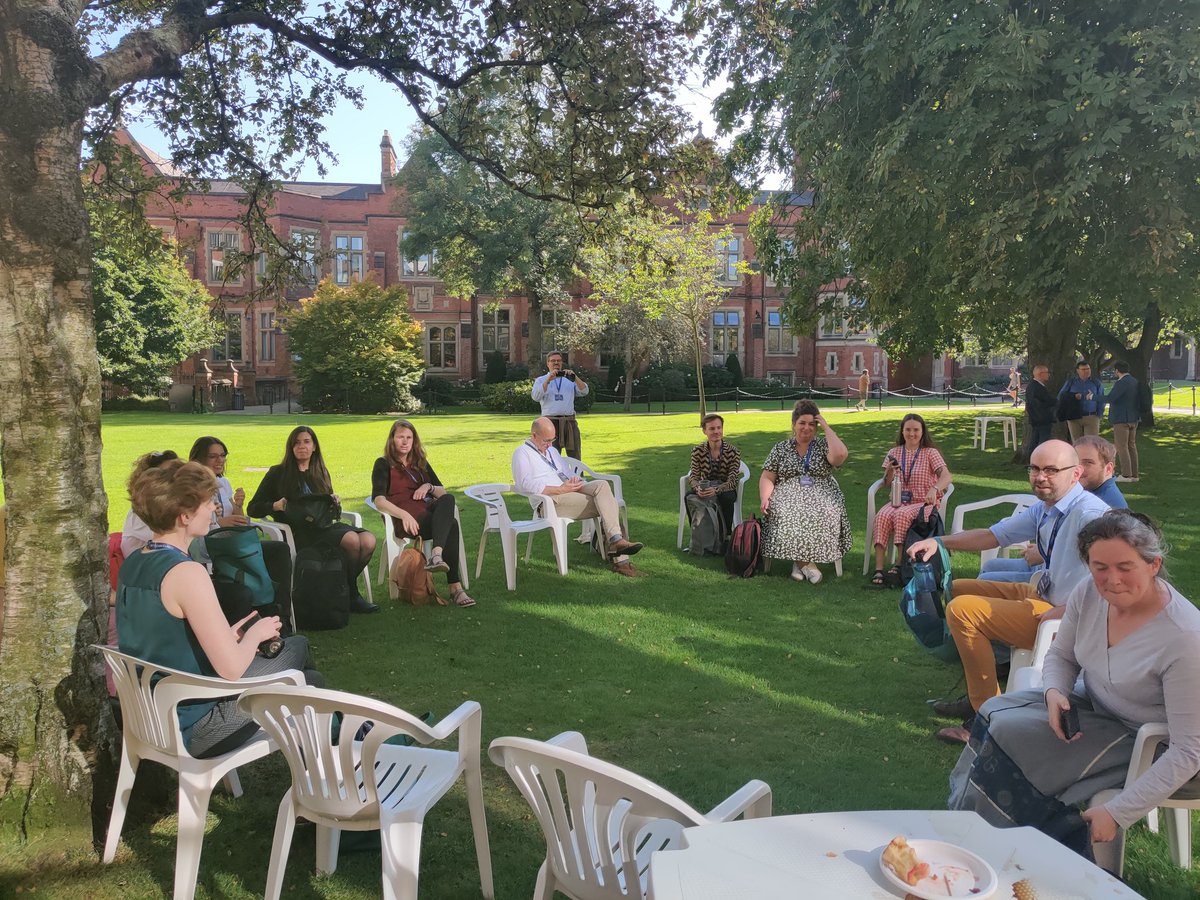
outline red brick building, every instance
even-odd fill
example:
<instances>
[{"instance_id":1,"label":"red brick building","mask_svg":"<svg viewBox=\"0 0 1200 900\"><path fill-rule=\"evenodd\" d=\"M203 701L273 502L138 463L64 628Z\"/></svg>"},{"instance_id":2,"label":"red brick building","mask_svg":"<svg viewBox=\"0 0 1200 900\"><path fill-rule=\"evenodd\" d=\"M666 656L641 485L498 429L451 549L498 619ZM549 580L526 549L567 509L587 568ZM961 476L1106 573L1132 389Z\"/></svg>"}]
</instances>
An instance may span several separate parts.
<instances>
[{"instance_id":1,"label":"red brick building","mask_svg":"<svg viewBox=\"0 0 1200 900\"><path fill-rule=\"evenodd\" d=\"M499 349L514 363L526 363L535 371L541 362L526 359L529 308L523 297L458 299L447 295L442 284L431 275L431 258L406 259L400 249L406 221L397 211L398 161L387 131L381 141L381 167L377 183L284 182L278 189L266 219L279 238L312 247L314 261L306 284L295 285L273 300L251 299L267 263L264 253L237 278L231 278L224 265L228 251L253 251L240 224L244 195L238 184L214 180L208 193L195 193L174 204L161 199L148 211L152 221L178 241L191 274L214 293L214 310L227 321L226 337L209 351L183 363L174 374L173 402L186 406L196 388L211 381L217 406L227 405L234 387L244 390L248 405L277 401L295 390L285 336L278 327L280 312L310 294L317 281L328 276L341 285L371 276L384 286L405 285L413 317L423 324L428 372L457 381L481 378L485 355ZM723 281L731 290L708 324L709 360L722 365L728 353L737 353L745 376L833 387L857 387L858 373L866 366L877 384L890 382L888 356L872 342L870 334L850 331L845 320L827 316L812 337L792 337L780 313L781 290L757 265L747 225L754 206L713 227L733 226L733 237L721 246ZM177 174L171 164L127 135L128 142L155 173L169 178ZM605 354L572 353L572 362L593 371L605 371L610 361ZM554 330L561 325L561 312L543 311L543 346L554 346ZM797 208L811 204L810 192L792 198ZM917 383L930 384L929 362ZM738 263L749 263L750 273L740 275Z\"/></svg>"}]
</instances>

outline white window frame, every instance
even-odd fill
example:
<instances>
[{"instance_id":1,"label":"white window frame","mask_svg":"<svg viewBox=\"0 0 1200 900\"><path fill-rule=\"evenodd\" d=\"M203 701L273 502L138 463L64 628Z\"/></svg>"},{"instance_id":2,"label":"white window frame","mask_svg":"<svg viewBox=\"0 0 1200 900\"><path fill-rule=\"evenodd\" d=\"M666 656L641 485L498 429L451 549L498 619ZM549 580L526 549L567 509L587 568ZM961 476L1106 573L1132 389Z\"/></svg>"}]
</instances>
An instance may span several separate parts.
<instances>
[{"instance_id":1,"label":"white window frame","mask_svg":"<svg viewBox=\"0 0 1200 900\"><path fill-rule=\"evenodd\" d=\"M428 323L426 331L426 358L428 369L436 371L458 371L459 349L459 343L461 335L461 327L457 321L447 323ZM452 365L445 365L445 352L447 347L451 347L454 359ZM433 351L435 344L440 348L440 365L433 362Z\"/></svg>"},{"instance_id":2,"label":"white window frame","mask_svg":"<svg viewBox=\"0 0 1200 900\"><path fill-rule=\"evenodd\" d=\"M837 351L826 351L825 364L825 375L832 375L838 374L840 367L840 359Z\"/></svg>"},{"instance_id":3,"label":"white window frame","mask_svg":"<svg viewBox=\"0 0 1200 900\"><path fill-rule=\"evenodd\" d=\"M795 382L795 375L794 371L779 371L777 372L768 372L768 378L779 381L790 386L794 386Z\"/></svg>"},{"instance_id":4,"label":"white window frame","mask_svg":"<svg viewBox=\"0 0 1200 900\"><path fill-rule=\"evenodd\" d=\"M318 259L320 252L320 232L313 229L293 227L289 231L289 239L295 253L302 260L300 266L300 277L301 283L311 286L317 285L321 274Z\"/></svg>"},{"instance_id":5,"label":"white window frame","mask_svg":"<svg viewBox=\"0 0 1200 900\"><path fill-rule=\"evenodd\" d=\"M767 310L766 337L767 355L772 356L791 356L796 354L796 339L785 322L781 309ZM777 349L771 349L773 338ZM776 320L773 324L772 317Z\"/></svg>"},{"instance_id":6,"label":"white window frame","mask_svg":"<svg viewBox=\"0 0 1200 900\"><path fill-rule=\"evenodd\" d=\"M366 237L360 233L344 232L332 234L331 239L333 254L333 271L335 283L342 287L362 281L365 275Z\"/></svg>"},{"instance_id":7,"label":"white window frame","mask_svg":"<svg viewBox=\"0 0 1200 900\"><path fill-rule=\"evenodd\" d=\"M245 332L243 320L244 311L227 309L224 313L225 327L220 343L213 345L210 354L213 361L242 362L245 358ZM237 333L237 356L230 354L230 335L234 330L235 321Z\"/></svg>"},{"instance_id":8,"label":"white window frame","mask_svg":"<svg viewBox=\"0 0 1200 900\"><path fill-rule=\"evenodd\" d=\"M1177 333L1173 338L1170 347L1170 351L1169 355L1171 359L1183 359L1187 350L1188 342L1186 335Z\"/></svg>"},{"instance_id":9,"label":"white window frame","mask_svg":"<svg viewBox=\"0 0 1200 900\"><path fill-rule=\"evenodd\" d=\"M206 229L206 284L238 286L244 282L240 274L237 278L224 278L226 256L231 251L236 254L241 251L241 235L236 229Z\"/></svg>"},{"instance_id":10,"label":"white window frame","mask_svg":"<svg viewBox=\"0 0 1200 900\"><path fill-rule=\"evenodd\" d=\"M716 266L717 280L724 284L736 284L740 282L741 275L738 269L742 251L742 238L738 235L731 235L730 237L718 239L714 245L716 254L718 258Z\"/></svg>"},{"instance_id":11,"label":"white window frame","mask_svg":"<svg viewBox=\"0 0 1200 900\"><path fill-rule=\"evenodd\" d=\"M276 321L276 313L272 311L259 311L259 351L258 358L259 362L274 362L277 357L277 341L278 331Z\"/></svg>"},{"instance_id":12,"label":"white window frame","mask_svg":"<svg viewBox=\"0 0 1200 900\"><path fill-rule=\"evenodd\" d=\"M861 373L866 366L865 363L865 358L862 352L854 351L852 358L852 372Z\"/></svg>"},{"instance_id":13,"label":"white window frame","mask_svg":"<svg viewBox=\"0 0 1200 900\"><path fill-rule=\"evenodd\" d=\"M566 316L569 311L563 307L556 307L548 309L544 308L540 310L540 319L542 330L542 345L544 352L548 353L553 350L566 351L571 348L566 347L560 335L564 335L567 327ZM547 341L547 336L553 337L553 342Z\"/></svg>"},{"instance_id":14,"label":"white window frame","mask_svg":"<svg viewBox=\"0 0 1200 900\"><path fill-rule=\"evenodd\" d=\"M709 355L714 365L723 365L731 352L741 360L742 353L742 340L743 314L741 309L716 309L711 315L709 322ZM723 350L718 351L716 347L718 333L720 333ZM736 321L730 322L730 316ZM732 332L732 340L729 339Z\"/></svg>"},{"instance_id":15,"label":"white window frame","mask_svg":"<svg viewBox=\"0 0 1200 900\"><path fill-rule=\"evenodd\" d=\"M435 248L431 253L421 255L414 260L408 258L403 249L403 242L410 232L404 231L401 235L401 241L398 249L401 257L401 274L403 278L433 278L432 269L437 260L437 252Z\"/></svg>"},{"instance_id":16,"label":"white window frame","mask_svg":"<svg viewBox=\"0 0 1200 900\"><path fill-rule=\"evenodd\" d=\"M513 362L513 354L514 308L510 305L502 305L492 311L483 306L479 307L479 344L482 364L489 354L500 348L499 342L500 329L506 329L508 334L508 349L504 350L506 361ZM495 329L494 340L497 345L490 349L486 348L486 337L489 328ZM506 314L507 321L504 325L498 321L501 313ZM490 315L495 316L497 321L489 323L486 317Z\"/></svg>"}]
</instances>

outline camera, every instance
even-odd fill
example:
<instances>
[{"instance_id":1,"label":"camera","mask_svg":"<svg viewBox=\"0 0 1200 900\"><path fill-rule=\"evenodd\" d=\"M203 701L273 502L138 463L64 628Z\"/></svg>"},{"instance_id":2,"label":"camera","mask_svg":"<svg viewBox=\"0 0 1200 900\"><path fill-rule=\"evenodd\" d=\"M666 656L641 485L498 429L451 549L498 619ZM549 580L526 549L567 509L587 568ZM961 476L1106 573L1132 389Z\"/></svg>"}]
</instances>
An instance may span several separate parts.
<instances>
[{"instance_id":1,"label":"camera","mask_svg":"<svg viewBox=\"0 0 1200 900\"><path fill-rule=\"evenodd\" d=\"M888 461L892 466L897 467L901 466L899 462L894 455L890 454L887 457Z\"/></svg>"},{"instance_id":2,"label":"camera","mask_svg":"<svg viewBox=\"0 0 1200 900\"><path fill-rule=\"evenodd\" d=\"M566 378L571 382L575 382L577 377L573 371L568 370L564 373Z\"/></svg>"},{"instance_id":3,"label":"camera","mask_svg":"<svg viewBox=\"0 0 1200 900\"><path fill-rule=\"evenodd\" d=\"M261 642L258 646L258 652L267 659L272 659L278 656L284 647L284 640L280 637L274 637ZM238 629L238 638L242 639L250 628L263 617L256 611Z\"/></svg>"}]
</instances>

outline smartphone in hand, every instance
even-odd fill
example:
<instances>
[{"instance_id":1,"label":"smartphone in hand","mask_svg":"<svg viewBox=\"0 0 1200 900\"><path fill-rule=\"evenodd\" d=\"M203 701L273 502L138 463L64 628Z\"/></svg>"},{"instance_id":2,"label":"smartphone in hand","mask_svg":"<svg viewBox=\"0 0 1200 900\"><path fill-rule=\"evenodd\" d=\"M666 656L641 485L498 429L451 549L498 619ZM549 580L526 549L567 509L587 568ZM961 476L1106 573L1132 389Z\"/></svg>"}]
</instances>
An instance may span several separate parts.
<instances>
[{"instance_id":1,"label":"smartphone in hand","mask_svg":"<svg viewBox=\"0 0 1200 900\"><path fill-rule=\"evenodd\" d=\"M239 640L243 639L247 632L261 617L259 613L255 610L239 627L237 633Z\"/></svg>"},{"instance_id":2,"label":"smartphone in hand","mask_svg":"<svg viewBox=\"0 0 1200 900\"><path fill-rule=\"evenodd\" d=\"M1070 740L1080 732L1078 709L1073 706L1062 712L1060 723L1063 732L1067 740Z\"/></svg>"}]
</instances>

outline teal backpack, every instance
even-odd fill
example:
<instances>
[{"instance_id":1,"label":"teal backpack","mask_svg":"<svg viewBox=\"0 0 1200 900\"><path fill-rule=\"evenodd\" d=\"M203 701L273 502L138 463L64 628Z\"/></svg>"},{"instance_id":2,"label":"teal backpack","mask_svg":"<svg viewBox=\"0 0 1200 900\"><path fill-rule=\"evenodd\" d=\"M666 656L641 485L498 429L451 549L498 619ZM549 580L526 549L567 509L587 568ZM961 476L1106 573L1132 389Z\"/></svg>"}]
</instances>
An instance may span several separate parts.
<instances>
[{"instance_id":1,"label":"teal backpack","mask_svg":"<svg viewBox=\"0 0 1200 900\"><path fill-rule=\"evenodd\" d=\"M902 591L899 603L900 612L919 645L933 656L947 663L956 662L958 658L957 648L947 628L944 607L950 601L952 580L949 554L939 540L938 553L925 562L912 562L913 575Z\"/></svg>"}]
</instances>

